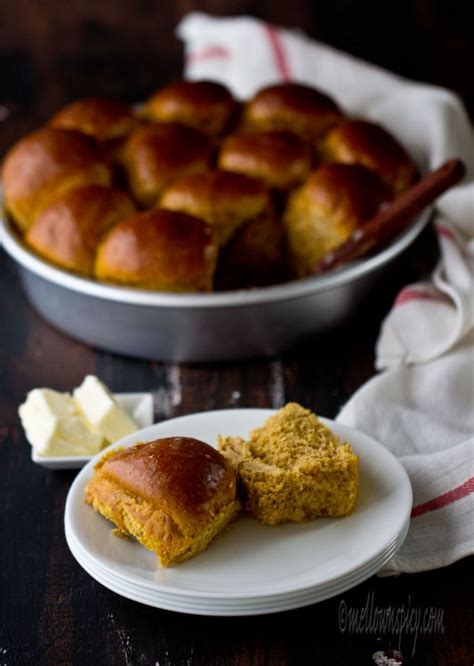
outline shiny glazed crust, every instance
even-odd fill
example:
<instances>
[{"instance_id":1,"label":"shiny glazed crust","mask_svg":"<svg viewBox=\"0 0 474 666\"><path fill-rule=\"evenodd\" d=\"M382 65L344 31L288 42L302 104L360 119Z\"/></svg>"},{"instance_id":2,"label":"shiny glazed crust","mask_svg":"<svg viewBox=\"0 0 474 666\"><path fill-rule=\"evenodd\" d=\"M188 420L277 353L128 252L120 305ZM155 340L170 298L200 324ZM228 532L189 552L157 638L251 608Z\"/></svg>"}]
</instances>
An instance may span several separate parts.
<instances>
[{"instance_id":1,"label":"shiny glazed crust","mask_svg":"<svg viewBox=\"0 0 474 666\"><path fill-rule=\"evenodd\" d=\"M37 216L25 237L27 244L46 259L59 266L86 276L93 276L95 257L98 243L105 232L117 223L133 214L136 209L129 196L124 192L109 187L98 185L90 185L70 190L58 198Z\"/></svg>"},{"instance_id":2,"label":"shiny glazed crust","mask_svg":"<svg viewBox=\"0 0 474 666\"><path fill-rule=\"evenodd\" d=\"M219 156L218 163L220 168L244 174L262 180L267 186L285 190L295 186L302 182L307 176L311 167L311 153L308 145L293 133L285 131L263 131L261 132L244 132L230 135L224 141Z\"/></svg>"},{"instance_id":3,"label":"shiny glazed crust","mask_svg":"<svg viewBox=\"0 0 474 666\"><path fill-rule=\"evenodd\" d=\"M286 231L293 269L301 277L311 274L314 266L323 256L342 243L362 224L376 212L382 204L390 200L391 196L390 190L371 170L359 165L327 164L314 171L304 185L292 193L285 211L283 220Z\"/></svg>"},{"instance_id":4,"label":"shiny glazed crust","mask_svg":"<svg viewBox=\"0 0 474 666\"><path fill-rule=\"evenodd\" d=\"M157 554L163 566L171 566L190 558L204 550L212 539L239 513L241 506L236 496L236 475L231 466L218 451L196 439L184 437L172 437L137 445L108 455L97 465L95 475L88 483L85 490L85 500L105 517L112 521L122 532L132 535L142 544Z\"/></svg>"},{"instance_id":5,"label":"shiny glazed crust","mask_svg":"<svg viewBox=\"0 0 474 666\"><path fill-rule=\"evenodd\" d=\"M155 205L158 197L162 191L172 180L188 174L205 171L209 168L212 145L209 138L204 134L196 129L173 123L174 124L150 125L141 127L134 131L126 142L121 152L121 162L125 170L131 192L139 203L147 207Z\"/></svg>"},{"instance_id":6,"label":"shiny glazed crust","mask_svg":"<svg viewBox=\"0 0 474 666\"><path fill-rule=\"evenodd\" d=\"M244 175L222 171L214 170L199 174L195 174L181 178L175 181L163 192L159 202L159 206L166 209L184 212L202 219L214 228L216 240L220 247L224 246L242 224L260 215L263 210L269 206L269 194L265 187L258 181Z\"/></svg>"},{"instance_id":7,"label":"shiny glazed crust","mask_svg":"<svg viewBox=\"0 0 474 666\"><path fill-rule=\"evenodd\" d=\"M369 168L376 172L395 194L400 193L417 179L417 170L413 162L405 150L398 141L381 126L375 123L359 120L347 120L331 130L322 143L320 152L322 157L325 161L353 164L360 164Z\"/></svg>"},{"instance_id":8,"label":"shiny glazed crust","mask_svg":"<svg viewBox=\"0 0 474 666\"><path fill-rule=\"evenodd\" d=\"M178 81L164 87L151 96L144 106L142 112L144 117L154 121L163 122L177 122L194 127L212 136L219 136L228 128L236 107L236 102L227 88L221 84L210 81Z\"/></svg>"},{"instance_id":9,"label":"shiny glazed crust","mask_svg":"<svg viewBox=\"0 0 474 666\"><path fill-rule=\"evenodd\" d=\"M120 101L98 98L88 98L75 101L63 108L54 115L49 124L56 128L75 130L101 141L109 141L122 138L129 134L137 123L137 119L128 105Z\"/></svg>"},{"instance_id":10,"label":"shiny glazed crust","mask_svg":"<svg viewBox=\"0 0 474 666\"><path fill-rule=\"evenodd\" d=\"M243 128L260 131L273 130L289 130L297 134L314 145L317 145L321 136L342 119L343 114L336 103L328 96L314 88L296 83L284 83L267 87L259 91L245 106L243 116Z\"/></svg>"},{"instance_id":11,"label":"shiny glazed crust","mask_svg":"<svg viewBox=\"0 0 474 666\"><path fill-rule=\"evenodd\" d=\"M111 171L98 144L91 138L75 131L51 128L43 128L28 135L15 144L7 154L3 162L2 175L4 203L5 207L21 230L26 231L31 225L36 216L56 198L68 190L90 184L110 185L111 181Z\"/></svg>"},{"instance_id":12,"label":"shiny glazed crust","mask_svg":"<svg viewBox=\"0 0 474 666\"><path fill-rule=\"evenodd\" d=\"M217 290L266 285L280 281L283 277L284 255L283 229L268 191L259 181L240 174L216 170L179 179L163 192L159 203L161 207L177 210L191 214L204 220L213 228L215 240L219 247L219 252L214 281L214 286Z\"/></svg>"},{"instance_id":13,"label":"shiny glazed crust","mask_svg":"<svg viewBox=\"0 0 474 666\"><path fill-rule=\"evenodd\" d=\"M150 210L129 217L112 228L106 235L99 246L96 259L95 274L97 278L106 281L131 285L142 288L177 292L211 291L217 253L217 247L213 238L212 228L202 220L182 213L163 210Z\"/></svg>"},{"instance_id":14,"label":"shiny glazed crust","mask_svg":"<svg viewBox=\"0 0 474 666\"><path fill-rule=\"evenodd\" d=\"M203 291L259 287L310 274L323 256L344 242L379 204L408 187L417 177L416 167L404 149L387 131L374 123L347 119L334 101L316 89L297 83L282 83L262 89L247 103L237 103L224 85L208 81L180 81L161 88L139 110L107 99L88 98L68 104L51 119L49 126L24 137L6 155L3 167L4 205L29 247L53 264L80 274L127 286L169 291ZM129 221L132 209L111 196L109 212L105 195L99 195L100 207L88 186L125 189L139 209L148 209L152 214ZM374 172L372 178L341 169L322 170L314 181L312 171L320 164L361 165ZM185 223L183 218L154 217L154 208L190 215L194 221ZM79 195L65 196L76 188L86 199L80 204ZM391 189L381 192L380 178Z\"/></svg>"}]
</instances>

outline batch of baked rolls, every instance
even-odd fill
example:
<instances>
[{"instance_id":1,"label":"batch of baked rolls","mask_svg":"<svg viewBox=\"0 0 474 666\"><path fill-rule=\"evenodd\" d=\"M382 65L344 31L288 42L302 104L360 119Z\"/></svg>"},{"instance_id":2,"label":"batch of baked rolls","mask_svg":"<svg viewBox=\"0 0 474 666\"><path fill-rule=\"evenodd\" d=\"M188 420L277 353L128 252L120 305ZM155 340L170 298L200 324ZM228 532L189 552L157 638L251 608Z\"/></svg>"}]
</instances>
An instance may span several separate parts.
<instances>
[{"instance_id":1,"label":"batch of baked rolls","mask_svg":"<svg viewBox=\"0 0 474 666\"><path fill-rule=\"evenodd\" d=\"M2 165L4 206L28 247L50 263L77 274L110 283L145 289L178 292L198 292L258 287L311 275L317 263L351 236L386 203L417 179L417 169L407 152L386 129L375 123L346 117L334 100L316 89L292 82L263 88L248 102L237 102L224 85L208 81L180 81L161 88L137 109L121 102L102 99L81 99L60 110L44 127L24 137L10 149Z\"/></svg>"}]
</instances>

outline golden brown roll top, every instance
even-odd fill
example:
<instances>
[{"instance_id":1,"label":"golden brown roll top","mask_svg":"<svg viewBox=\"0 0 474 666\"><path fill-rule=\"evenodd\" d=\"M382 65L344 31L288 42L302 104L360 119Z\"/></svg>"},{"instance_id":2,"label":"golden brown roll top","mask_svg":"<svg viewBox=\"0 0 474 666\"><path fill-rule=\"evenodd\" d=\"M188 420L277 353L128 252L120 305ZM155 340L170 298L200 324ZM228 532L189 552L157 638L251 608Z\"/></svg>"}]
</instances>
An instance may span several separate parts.
<instances>
[{"instance_id":1,"label":"golden brown roll top","mask_svg":"<svg viewBox=\"0 0 474 666\"><path fill-rule=\"evenodd\" d=\"M286 131L265 131L260 132L244 132L230 135L224 141L218 159L218 164L221 169L245 174L263 181L267 186L285 190L299 184L309 173L311 166L311 154L309 146L296 135Z\"/></svg>"},{"instance_id":2,"label":"golden brown roll top","mask_svg":"<svg viewBox=\"0 0 474 666\"><path fill-rule=\"evenodd\" d=\"M291 261L297 275L308 275L316 262L346 240L356 228L375 212L379 203L407 188L417 177L416 167L404 148L379 124L346 118L333 99L311 87L296 83L283 83L264 88L245 104L238 103L223 85L210 81L180 81L161 88L136 115L127 104L99 98L78 99L58 112L47 126L23 138L6 155L3 166L4 206L37 254L57 265L80 274L132 286L169 291L200 291L254 287L280 282L289 277L286 246L288 240ZM111 183L126 190L140 208L155 209L137 216L128 196L111 189ZM239 114L239 131L230 133ZM322 161L323 168L312 171Z\"/></svg>"},{"instance_id":3,"label":"golden brown roll top","mask_svg":"<svg viewBox=\"0 0 474 666\"><path fill-rule=\"evenodd\" d=\"M210 515L222 506L236 498L236 475L231 466L217 450L202 441L187 437L170 437L120 450L106 460L99 468L100 475L113 481L127 491L168 513L178 525L207 521Z\"/></svg>"},{"instance_id":4,"label":"golden brown roll top","mask_svg":"<svg viewBox=\"0 0 474 666\"><path fill-rule=\"evenodd\" d=\"M163 193L159 201L160 207L171 210L180 211L201 218L213 227L216 241L220 247L226 244L230 238L243 223L259 216L270 204L268 191L259 181L240 174L214 170L199 174L195 174L181 178L173 182Z\"/></svg>"},{"instance_id":5,"label":"golden brown roll top","mask_svg":"<svg viewBox=\"0 0 474 666\"><path fill-rule=\"evenodd\" d=\"M311 274L316 263L326 254L345 241L362 224L373 216L380 206L391 198L391 191L374 172L360 165L329 164L321 167L314 172L303 186L293 192L288 202L284 217L284 221L292 264L296 274L301 277Z\"/></svg>"},{"instance_id":6,"label":"golden brown roll top","mask_svg":"<svg viewBox=\"0 0 474 666\"><path fill-rule=\"evenodd\" d=\"M125 170L131 191L133 195L139 203L145 206L151 206L155 204L160 193L170 182L178 177L192 173L203 172L209 168L212 147L210 139L203 133L197 130L180 124L171 123L159 125L151 125L139 128L133 132L126 142L121 153L121 162Z\"/></svg>"},{"instance_id":7,"label":"golden brown roll top","mask_svg":"<svg viewBox=\"0 0 474 666\"><path fill-rule=\"evenodd\" d=\"M403 191L417 179L417 169L412 159L398 141L379 124L360 120L348 120L336 126L325 138L320 149L322 157L326 161L350 164L354 163L363 165L376 172L395 194Z\"/></svg>"},{"instance_id":8,"label":"golden brown roll top","mask_svg":"<svg viewBox=\"0 0 474 666\"><path fill-rule=\"evenodd\" d=\"M176 181L164 191L160 201L160 206L194 215L204 220L212 227L219 250L214 287L218 289L228 289L258 286L281 280L283 259L283 229L280 221L277 217L268 191L261 182L240 174L222 171L210 171L205 173L185 177Z\"/></svg>"},{"instance_id":9,"label":"golden brown roll top","mask_svg":"<svg viewBox=\"0 0 474 666\"><path fill-rule=\"evenodd\" d=\"M43 128L28 135L13 146L7 154L3 163L2 176L5 207L21 230L26 231L31 225L38 214L56 198L68 190L90 184L111 185L111 172L98 145L93 139L78 132L53 128Z\"/></svg>"},{"instance_id":10,"label":"golden brown roll top","mask_svg":"<svg viewBox=\"0 0 474 666\"><path fill-rule=\"evenodd\" d=\"M151 210L133 215L112 228L100 244L96 258L95 273L97 278L111 282L149 289L179 292L209 291L212 287L212 281L216 263L217 247L213 238L212 228L202 220L182 213L163 210Z\"/></svg>"},{"instance_id":11,"label":"golden brown roll top","mask_svg":"<svg viewBox=\"0 0 474 666\"><path fill-rule=\"evenodd\" d=\"M145 104L143 108L143 116L151 120L161 122L178 122L198 129L212 136L220 136L228 127L236 106L235 100L227 88L221 84L211 81L178 81L164 87L155 93Z\"/></svg>"},{"instance_id":12,"label":"golden brown roll top","mask_svg":"<svg viewBox=\"0 0 474 666\"><path fill-rule=\"evenodd\" d=\"M259 91L245 106L243 117L243 124L245 128L261 131L270 130L288 130L294 132L313 145L317 145L320 137L344 117L342 112L337 105L330 97L311 87L302 84L292 83L284 83L267 87Z\"/></svg>"},{"instance_id":13,"label":"golden brown roll top","mask_svg":"<svg viewBox=\"0 0 474 666\"><path fill-rule=\"evenodd\" d=\"M26 234L25 241L40 255L59 266L86 276L92 276L97 245L104 232L117 223L135 212L135 208L129 196L125 193L109 187L98 185L90 185L67 191L39 214Z\"/></svg>"},{"instance_id":14,"label":"golden brown roll top","mask_svg":"<svg viewBox=\"0 0 474 666\"><path fill-rule=\"evenodd\" d=\"M241 511L241 504L237 497L237 483L235 471L220 453L204 442L188 437L169 437L109 453L95 466L95 474L88 482L85 489L85 501L103 516L113 522L122 533L133 536L144 546L155 552L163 566L172 566L189 559L204 550L209 544Z\"/></svg>"},{"instance_id":15,"label":"golden brown roll top","mask_svg":"<svg viewBox=\"0 0 474 666\"><path fill-rule=\"evenodd\" d=\"M91 136L100 141L110 141L123 138L131 132L137 121L130 107L123 102L102 98L88 98L74 101L63 108L53 116L50 122L50 126L63 129L76 130L84 134Z\"/></svg>"}]
</instances>

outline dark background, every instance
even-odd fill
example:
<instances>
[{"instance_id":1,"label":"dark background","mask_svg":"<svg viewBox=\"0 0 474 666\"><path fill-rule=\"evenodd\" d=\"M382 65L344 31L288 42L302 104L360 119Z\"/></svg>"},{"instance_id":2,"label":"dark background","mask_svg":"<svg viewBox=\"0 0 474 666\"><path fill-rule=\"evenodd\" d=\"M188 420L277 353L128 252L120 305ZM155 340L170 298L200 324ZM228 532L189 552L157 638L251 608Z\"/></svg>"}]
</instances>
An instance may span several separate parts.
<instances>
[{"instance_id":1,"label":"dark background","mask_svg":"<svg viewBox=\"0 0 474 666\"><path fill-rule=\"evenodd\" d=\"M64 103L78 96L103 95L123 97L136 101L148 96L152 90L171 78L178 78L182 71L182 48L173 31L180 18L191 9L222 15L248 13L274 23L302 29L311 36L406 76L451 88L461 95L472 113L474 109L474 84L471 73L474 60L474 3L470 0L283 0L211 0L200 2L189 0L162 1L140 0L89 1L85 0L3 0L0 4L0 42L1 100L16 107L16 119L22 128L44 122L52 112ZM12 141L16 125L12 123Z\"/></svg>"},{"instance_id":2,"label":"dark background","mask_svg":"<svg viewBox=\"0 0 474 666\"><path fill-rule=\"evenodd\" d=\"M372 592L377 606L442 607L444 614L445 632L419 636L412 656L413 636L402 636L400 645L407 664L454 666L472 665L474 659L472 603L472 558L438 571L392 579L372 579L339 597L301 610L253 618L211 618L182 615L141 606L116 595L95 583L74 561L65 543L62 523L65 500L74 472L56 473L34 466L17 417L17 408L32 387L46 385L59 390L71 390L88 372L101 376L114 391L153 390L156 420L196 411L234 406L275 407L293 399L331 418L358 387L374 374L373 352L380 324L400 287L427 274L437 260L437 247L433 232L427 229L367 300L366 305L340 327L279 358L206 366L191 366L137 361L97 351L61 335L40 319L24 299L13 263L2 253L0 267L0 664L88 664L186 666L354 665L373 664L372 652L400 644L396 634L343 635L338 626L338 610L342 597L348 606L362 608ZM307 34L406 76L455 89L474 113L474 3L437 0L352 2L348 0L298 0L249 2L234 0L155 2L148 0L106 2L77 0L3 0L0 4L0 101L10 112L0 126L0 153L28 130L43 123L61 104L80 96L109 95L137 101L168 80L181 76L183 51L173 32L178 20L192 8L217 14L251 13L273 23L302 28Z\"/></svg>"}]
</instances>

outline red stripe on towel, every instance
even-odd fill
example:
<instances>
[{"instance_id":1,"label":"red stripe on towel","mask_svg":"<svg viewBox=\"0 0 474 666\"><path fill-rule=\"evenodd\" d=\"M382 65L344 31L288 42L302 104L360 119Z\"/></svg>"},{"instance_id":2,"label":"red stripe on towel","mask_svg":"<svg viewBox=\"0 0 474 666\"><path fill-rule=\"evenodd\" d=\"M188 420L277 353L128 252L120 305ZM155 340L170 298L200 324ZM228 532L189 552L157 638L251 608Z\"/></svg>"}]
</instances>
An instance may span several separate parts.
<instances>
[{"instance_id":1,"label":"red stripe on towel","mask_svg":"<svg viewBox=\"0 0 474 666\"><path fill-rule=\"evenodd\" d=\"M187 62L193 64L200 61L209 59L213 59L217 58L226 59L230 57L230 50L224 47L218 46L211 46L204 49L197 51L193 53L189 53L186 58Z\"/></svg>"},{"instance_id":2,"label":"red stripe on towel","mask_svg":"<svg viewBox=\"0 0 474 666\"><path fill-rule=\"evenodd\" d=\"M288 81L292 78L285 47L279 31L273 26L269 24L265 24L264 27L269 43L271 47L276 67L277 70L282 80Z\"/></svg>"},{"instance_id":3,"label":"red stripe on towel","mask_svg":"<svg viewBox=\"0 0 474 666\"><path fill-rule=\"evenodd\" d=\"M442 225L437 224L436 228L439 236L445 237L456 242L457 240L455 235L453 231L447 227Z\"/></svg>"},{"instance_id":4,"label":"red stripe on towel","mask_svg":"<svg viewBox=\"0 0 474 666\"><path fill-rule=\"evenodd\" d=\"M394 303L394 307L398 306L411 301L422 300L447 301L444 295L437 293L423 290L419 288L413 287L409 287L402 290L398 295Z\"/></svg>"},{"instance_id":5,"label":"red stripe on towel","mask_svg":"<svg viewBox=\"0 0 474 666\"><path fill-rule=\"evenodd\" d=\"M474 477L472 477L454 489L443 494L429 501L414 507L411 513L411 517L413 518L438 509L444 507L465 497L474 491Z\"/></svg>"},{"instance_id":6,"label":"red stripe on towel","mask_svg":"<svg viewBox=\"0 0 474 666\"><path fill-rule=\"evenodd\" d=\"M439 238L445 238L451 241L461 254L465 255L465 250L462 244L456 234L448 227L438 224L437 223L436 228L437 234Z\"/></svg>"}]
</instances>

